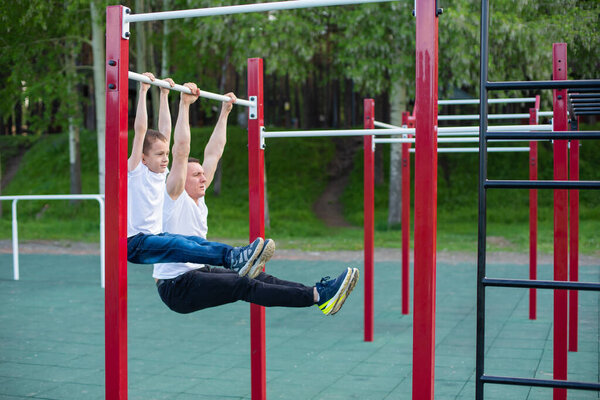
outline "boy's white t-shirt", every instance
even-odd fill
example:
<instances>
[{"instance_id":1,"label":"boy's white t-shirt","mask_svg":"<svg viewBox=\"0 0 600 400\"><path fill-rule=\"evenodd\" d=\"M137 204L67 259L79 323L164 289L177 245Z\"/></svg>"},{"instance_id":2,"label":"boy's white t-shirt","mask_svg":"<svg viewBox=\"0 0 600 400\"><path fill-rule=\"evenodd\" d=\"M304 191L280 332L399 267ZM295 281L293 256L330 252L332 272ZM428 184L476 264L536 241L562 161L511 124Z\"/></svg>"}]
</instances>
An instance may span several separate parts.
<instances>
[{"instance_id":1,"label":"boy's white t-shirt","mask_svg":"<svg viewBox=\"0 0 600 400\"><path fill-rule=\"evenodd\" d=\"M127 236L130 237L139 233L150 234L158 234L162 232L164 195L166 188L166 177L168 173L168 169L162 173L155 173L149 170L147 166L140 162L134 170L128 172L127 209L128 214L127 223Z\"/></svg>"},{"instance_id":2,"label":"boy's white t-shirt","mask_svg":"<svg viewBox=\"0 0 600 400\"><path fill-rule=\"evenodd\" d=\"M206 238L208 229L207 222L208 210L203 197L196 203L188 194L185 190L176 200L172 200L165 189L164 195L163 222L163 231L169 233ZM160 263L154 265L153 277L157 279L171 279L191 270L203 267L203 264L187 263Z\"/></svg>"}]
</instances>

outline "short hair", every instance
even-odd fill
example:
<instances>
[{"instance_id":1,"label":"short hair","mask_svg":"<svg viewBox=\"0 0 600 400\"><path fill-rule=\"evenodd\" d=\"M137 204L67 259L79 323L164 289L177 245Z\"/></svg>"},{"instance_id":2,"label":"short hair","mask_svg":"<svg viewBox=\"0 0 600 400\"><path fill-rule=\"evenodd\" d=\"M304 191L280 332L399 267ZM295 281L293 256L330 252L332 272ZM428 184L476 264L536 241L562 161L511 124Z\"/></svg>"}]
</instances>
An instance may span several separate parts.
<instances>
[{"instance_id":1,"label":"short hair","mask_svg":"<svg viewBox=\"0 0 600 400\"><path fill-rule=\"evenodd\" d=\"M154 143L158 140L160 140L166 143L167 143L167 139L163 134L156 130L150 129L148 129L145 136L143 146L143 153L147 155L150 150L150 149Z\"/></svg>"},{"instance_id":2,"label":"short hair","mask_svg":"<svg viewBox=\"0 0 600 400\"><path fill-rule=\"evenodd\" d=\"M199 159L191 157L188 157L188 163L196 163L201 164L199 160Z\"/></svg>"}]
</instances>

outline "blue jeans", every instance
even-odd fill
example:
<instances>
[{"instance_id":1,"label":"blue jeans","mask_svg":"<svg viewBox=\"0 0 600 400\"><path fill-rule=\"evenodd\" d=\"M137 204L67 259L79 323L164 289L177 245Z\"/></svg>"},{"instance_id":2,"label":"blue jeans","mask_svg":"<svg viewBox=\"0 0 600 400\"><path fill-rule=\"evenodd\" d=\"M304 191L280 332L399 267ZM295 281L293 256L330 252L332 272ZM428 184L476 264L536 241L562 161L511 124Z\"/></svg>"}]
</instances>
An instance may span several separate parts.
<instances>
[{"instance_id":1,"label":"blue jeans","mask_svg":"<svg viewBox=\"0 0 600 400\"><path fill-rule=\"evenodd\" d=\"M189 236L166 233L161 233L157 235L138 233L139 234L127 238L127 257L129 262L141 264L148 264L174 262L190 262L195 263L229 267L229 254L233 247L229 245L216 242L212 242L197 236Z\"/></svg>"}]
</instances>

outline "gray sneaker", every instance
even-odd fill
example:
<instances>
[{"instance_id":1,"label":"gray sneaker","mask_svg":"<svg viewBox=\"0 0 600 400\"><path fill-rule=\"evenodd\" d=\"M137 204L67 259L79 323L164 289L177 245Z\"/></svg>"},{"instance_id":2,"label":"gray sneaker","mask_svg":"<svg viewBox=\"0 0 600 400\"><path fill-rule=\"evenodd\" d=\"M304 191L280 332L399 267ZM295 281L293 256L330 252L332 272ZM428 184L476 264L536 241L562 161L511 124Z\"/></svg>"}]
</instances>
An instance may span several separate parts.
<instances>
[{"instance_id":1,"label":"gray sneaker","mask_svg":"<svg viewBox=\"0 0 600 400\"><path fill-rule=\"evenodd\" d=\"M247 276L252 279L255 278L262 272L263 268L273 255L275 251L276 246L274 240L270 239L266 239L264 242L264 245L261 252L258 257L258 260L256 261Z\"/></svg>"},{"instance_id":2,"label":"gray sneaker","mask_svg":"<svg viewBox=\"0 0 600 400\"><path fill-rule=\"evenodd\" d=\"M240 276L245 276L252 268L262 251L264 243L263 239L259 237L247 246L237 247L231 250L229 257L229 264L227 268L237 271Z\"/></svg>"}]
</instances>

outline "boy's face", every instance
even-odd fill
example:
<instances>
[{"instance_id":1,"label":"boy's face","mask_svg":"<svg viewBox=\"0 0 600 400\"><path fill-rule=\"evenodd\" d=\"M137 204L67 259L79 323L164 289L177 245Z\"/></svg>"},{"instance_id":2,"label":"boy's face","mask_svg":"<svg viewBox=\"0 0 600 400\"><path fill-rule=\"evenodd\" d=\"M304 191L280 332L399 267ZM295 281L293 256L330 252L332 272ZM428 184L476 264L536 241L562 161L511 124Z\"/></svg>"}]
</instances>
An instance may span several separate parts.
<instances>
[{"instance_id":1,"label":"boy's face","mask_svg":"<svg viewBox=\"0 0 600 400\"><path fill-rule=\"evenodd\" d=\"M148 153L150 154L143 153L142 158L142 163L147 166L149 170L155 173L164 173L168 165L169 159L168 157L169 153L168 144L160 140L156 140L152 145Z\"/></svg>"}]
</instances>

